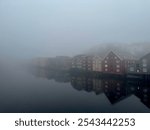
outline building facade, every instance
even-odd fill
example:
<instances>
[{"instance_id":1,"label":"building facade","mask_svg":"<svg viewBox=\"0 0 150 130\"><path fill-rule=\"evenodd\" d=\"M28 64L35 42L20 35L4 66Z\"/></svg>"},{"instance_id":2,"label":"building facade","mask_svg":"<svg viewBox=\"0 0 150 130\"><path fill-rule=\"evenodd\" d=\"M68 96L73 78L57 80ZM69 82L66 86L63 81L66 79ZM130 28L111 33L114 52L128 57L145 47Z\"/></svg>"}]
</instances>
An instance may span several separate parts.
<instances>
[{"instance_id":1,"label":"building facade","mask_svg":"<svg viewBox=\"0 0 150 130\"><path fill-rule=\"evenodd\" d=\"M87 71L92 71L93 69L93 56L86 56L86 62L85 60L86 65L85 66Z\"/></svg>"},{"instance_id":2,"label":"building facade","mask_svg":"<svg viewBox=\"0 0 150 130\"><path fill-rule=\"evenodd\" d=\"M74 68L86 71L100 72L114 74L146 74L150 74L150 53L144 56L138 60L132 59L123 59L121 58L113 52L111 52L103 59L99 56L94 56L82 55L78 55L72 58L71 68Z\"/></svg>"},{"instance_id":3,"label":"building facade","mask_svg":"<svg viewBox=\"0 0 150 130\"><path fill-rule=\"evenodd\" d=\"M120 74L122 74L124 73L123 63L121 59L121 58L118 57L115 53L111 52L104 58L104 59L102 63L102 69L104 73Z\"/></svg>"},{"instance_id":4,"label":"building facade","mask_svg":"<svg viewBox=\"0 0 150 130\"><path fill-rule=\"evenodd\" d=\"M72 58L67 56L57 56L53 59L53 63L55 63L54 66L55 64L55 68L56 66L59 71L59 69L64 70L69 70L71 68L71 64Z\"/></svg>"},{"instance_id":5,"label":"building facade","mask_svg":"<svg viewBox=\"0 0 150 130\"><path fill-rule=\"evenodd\" d=\"M75 56L72 60L72 68L75 68L87 71L94 71L101 72L102 70L102 59L98 56L94 56L90 55L92 56L88 55L90 56L86 55L77 55L79 56Z\"/></svg>"},{"instance_id":6,"label":"building facade","mask_svg":"<svg viewBox=\"0 0 150 130\"><path fill-rule=\"evenodd\" d=\"M139 62L140 68L141 71L139 72L146 74L150 74L150 53L146 55L141 58L140 58Z\"/></svg>"},{"instance_id":7,"label":"building facade","mask_svg":"<svg viewBox=\"0 0 150 130\"><path fill-rule=\"evenodd\" d=\"M125 73L140 73L141 69L140 68L139 61L138 60L130 59L124 59L123 61Z\"/></svg>"},{"instance_id":8,"label":"building facade","mask_svg":"<svg viewBox=\"0 0 150 130\"><path fill-rule=\"evenodd\" d=\"M71 68L75 69L86 70L86 55L78 55L72 58L72 63Z\"/></svg>"},{"instance_id":9,"label":"building facade","mask_svg":"<svg viewBox=\"0 0 150 130\"><path fill-rule=\"evenodd\" d=\"M128 96L126 93L126 87L124 87L124 81L122 80L107 80L109 79L105 80L104 78L103 82L104 92L106 96L112 105L113 104L118 103L120 101L124 99Z\"/></svg>"},{"instance_id":10,"label":"building facade","mask_svg":"<svg viewBox=\"0 0 150 130\"><path fill-rule=\"evenodd\" d=\"M96 72L102 72L102 60L100 56L93 56L92 65L92 70Z\"/></svg>"}]
</instances>

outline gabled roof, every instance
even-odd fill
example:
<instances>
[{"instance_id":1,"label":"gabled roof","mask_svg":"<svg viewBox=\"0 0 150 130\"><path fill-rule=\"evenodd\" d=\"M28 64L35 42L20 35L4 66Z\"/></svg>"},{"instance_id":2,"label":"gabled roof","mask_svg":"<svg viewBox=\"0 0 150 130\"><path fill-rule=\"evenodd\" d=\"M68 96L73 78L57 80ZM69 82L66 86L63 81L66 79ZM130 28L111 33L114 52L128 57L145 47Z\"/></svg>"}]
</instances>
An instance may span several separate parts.
<instances>
[{"instance_id":1,"label":"gabled roof","mask_svg":"<svg viewBox=\"0 0 150 130\"><path fill-rule=\"evenodd\" d=\"M105 56L106 57L103 57L104 60L107 56L112 54L116 56L121 60L122 60L122 56L121 58L119 55L112 51L108 52L107 53Z\"/></svg>"},{"instance_id":2,"label":"gabled roof","mask_svg":"<svg viewBox=\"0 0 150 130\"><path fill-rule=\"evenodd\" d=\"M144 57L149 57L150 59L150 53L149 53L145 55L140 58L141 59L146 58Z\"/></svg>"}]
</instances>

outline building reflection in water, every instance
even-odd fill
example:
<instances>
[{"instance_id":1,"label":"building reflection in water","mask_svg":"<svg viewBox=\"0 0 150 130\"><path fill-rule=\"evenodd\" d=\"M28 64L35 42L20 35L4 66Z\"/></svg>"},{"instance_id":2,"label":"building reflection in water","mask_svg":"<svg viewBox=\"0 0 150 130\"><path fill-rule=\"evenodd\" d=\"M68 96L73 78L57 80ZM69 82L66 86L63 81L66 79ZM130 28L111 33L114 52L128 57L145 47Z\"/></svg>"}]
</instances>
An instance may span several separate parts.
<instances>
[{"instance_id":1,"label":"building reflection in water","mask_svg":"<svg viewBox=\"0 0 150 130\"><path fill-rule=\"evenodd\" d=\"M104 92L107 97L112 104L113 104L120 101L121 100L122 100L128 96L128 94L126 92L126 88L124 87L124 83L126 83L122 80L107 79L107 80L105 79L101 81L103 82L103 84Z\"/></svg>"},{"instance_id":2,"label":"building reflection in water","mask_svg":"<svg viewBox=\"0 0 150 130\"><path fill-rule=\"evenodd\" d=\"M47 69L39 68L35 68L31 70L31 73L35 76L40 78L44 78L50 80L55 80L57 82L70 82L70 76L69 72L63 71L48 70Z\"/></svg>"},{"instance_id":3,"label":"building reflection in water","mask_svg":"<svg viewBox=\"0 0 150 130\"><path fill-rule=\"evenodd\" d=\"M77 90L80 91L93 92L97 95L104 93L111 104L115 104L119 102L132 95L134 95L139 98L141 102L149 108L150 108L150 82L149 80L145 81L144 79L136 80L138 79L120 78L110 78L110 76L107 77L105 74L104 78L102 75L101 78L97 77L93 77L88 74L84 73L85 74L75 74L63 71L49 71L42 69L37 69L33 71L32 71L35 76L40 77L46 78L50 80L53 79L58 82L71 82L72 87Z\"/></svg>"}]
</instances>

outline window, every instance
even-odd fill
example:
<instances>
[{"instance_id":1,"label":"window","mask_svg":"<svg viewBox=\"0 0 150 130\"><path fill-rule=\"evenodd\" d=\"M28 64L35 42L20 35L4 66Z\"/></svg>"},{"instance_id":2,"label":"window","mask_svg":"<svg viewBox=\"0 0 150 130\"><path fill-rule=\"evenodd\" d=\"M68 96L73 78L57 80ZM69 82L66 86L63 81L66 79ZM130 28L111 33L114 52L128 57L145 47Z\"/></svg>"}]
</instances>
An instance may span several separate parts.
<instances>
[{"instance_id":1,"label":"window","mask_svg":"<svg viewBox=\"0 0 150 130\"><path fill-rule=\"evenodd\" d=\"M120 68L120 65L116 65L117 68Z\"/></svg>"},{"instance_id":2,"label":"window","mask_svg":"<svg viewBox=\"0 0 150 130\"><path fill-rule=\"evenodd\" d=\"M120 83L117 83L117 86L120 86Z\"/></svg>"},{"instance_id":3,"label":"window","mask_svg":"<svg viewBox=\"0 0 150 130\"><path fill-rule=\"evenodd\" d=\"M143 63L143 67L147 67L147 64L145 63Z\"/></svg>"},{"instance_id":4,"label":"window","mask_svg":"<svg viewBox=\"0 0 150 130\"><path fill-rule=\"evenodd\" d=\"M120 69L117 69L116 72L120 72Z\"/></svg>"},{"instance_id":5,"label":"window","mask_svg":"<svg viewBox=\"0 0 150 130\"><path fill-rule=\"evenodd\" d=\"M108 88L108 85L105 85L105 88Z\"/></svg>"},{"instance_id":6,"label":"window","mask_svg":"<svg viewBox=\"0 0 150 130\"><path fill-rule=\"evenodd\" d=\"M107 63L106 65L105 63L105 67L108 67Z\"/></svg>"}]
</instances>

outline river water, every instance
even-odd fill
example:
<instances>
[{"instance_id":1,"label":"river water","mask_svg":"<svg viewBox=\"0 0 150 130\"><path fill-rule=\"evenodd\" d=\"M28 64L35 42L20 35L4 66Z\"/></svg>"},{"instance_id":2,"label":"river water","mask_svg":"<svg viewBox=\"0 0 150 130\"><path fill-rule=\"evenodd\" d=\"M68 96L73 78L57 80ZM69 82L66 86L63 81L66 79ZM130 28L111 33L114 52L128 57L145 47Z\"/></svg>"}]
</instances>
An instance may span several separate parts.
<instances>
[{"instance_id":1,"label":"river water","mask_svg":"<svg viewBox=\"0 0 150 130\"><path fill-rule=\"evenodd\" d=\"M26 70L20 65L15 64L3 65L2 63L0 70L0 112L29 112L36 113L63 112L122 112L150 112L150 90L148 86L144 84L137 81L122 79L101 78L92 77L88 75L84 74L77 74L73 75L63 72L48 72L44 70L36 69L33 74Z\"/></svg>"}]
</instances>

